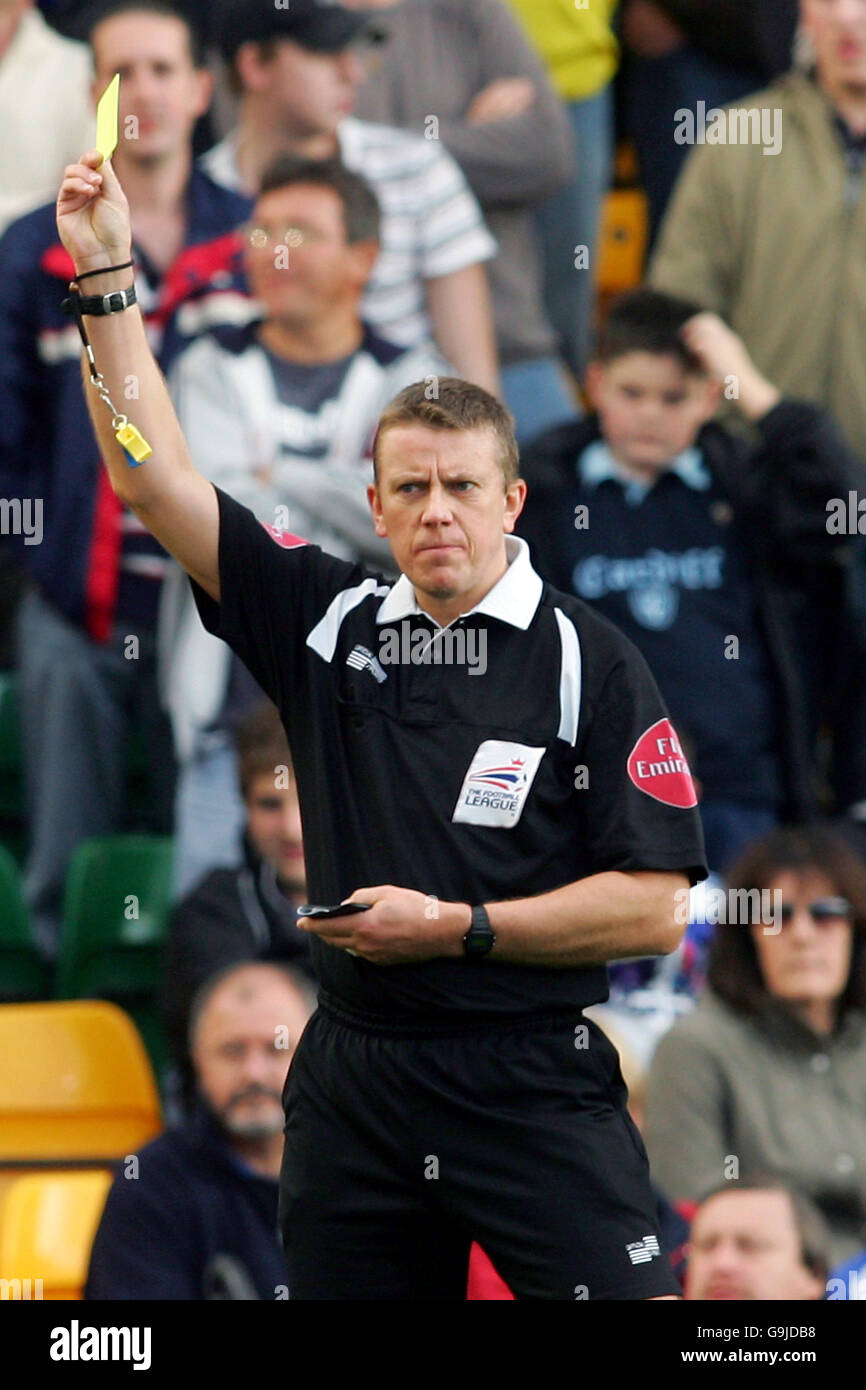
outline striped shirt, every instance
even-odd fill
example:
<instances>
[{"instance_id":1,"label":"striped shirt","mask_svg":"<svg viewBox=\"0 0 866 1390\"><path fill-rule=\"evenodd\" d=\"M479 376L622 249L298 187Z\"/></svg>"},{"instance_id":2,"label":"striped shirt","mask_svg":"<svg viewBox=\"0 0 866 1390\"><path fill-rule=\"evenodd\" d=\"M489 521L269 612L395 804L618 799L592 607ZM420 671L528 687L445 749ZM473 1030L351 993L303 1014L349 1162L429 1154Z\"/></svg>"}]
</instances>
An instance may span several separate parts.
<instances>
[{"instance_id":1,"label":"striped shirt","mask_svg":"<svg viewBox=\"0 0 866 1390\"><path fill-rule=\"evenodd\" d=\"M168 379L176 410L197 470L268 523L290 529L339 557L391 568L394 561L386 541L376 537L365 490L372 477L372 441L381 412L394 395L410 383L453 371L428 344L407 350L382 341L366 327L358 350L340 362L306 366L274 357L259 344L255 324L242 329L223 327L201 337L175 361ZM236 676L230 675L228 648L201 629L186 576L175 565L164 586L161 634L163 701L170 714L179 758L190 758L211 729L228 728L240 705Z\"/></svg>"},{"instance_id":2,"label":"striped shirt","mask_svg":"<svg viewBox=\"0 0 866 1390\"><path fill-rule=\"evenodd\" d=\"M375 537L365 492L372 478L372 443L381 412L397 393L409 384L453 372L429 342L409 350L384 341L365 327L357 351L337 362L308 365L277 358L260 344L255 323L242 328L223 326L199 338L174 363L168 379L172 398L195 465L203 475L249 507L263 520L278 522L338 556L380 563L391 559L387 545Z\"/></svg>"},{"instance_id":3,"label":"striped shirt","mask_svg":"<svg viewBox=\"0 0 866 1390\"><path fill-rule=\"evenodd\" d=\"M346 117L338 129L341 158L346 167L366 179L378 197L382 212L381 250L362 302L362 317L384 338L403 346L416 346L432 334L426 307L424 281L444 276L494 257L498 246L486 227L481 210L460 169L440 143L392 127ZM236 138L231 133L199 161L213 180L236 191L245 191L237 164Z\"/></svg>"}]
</instances>

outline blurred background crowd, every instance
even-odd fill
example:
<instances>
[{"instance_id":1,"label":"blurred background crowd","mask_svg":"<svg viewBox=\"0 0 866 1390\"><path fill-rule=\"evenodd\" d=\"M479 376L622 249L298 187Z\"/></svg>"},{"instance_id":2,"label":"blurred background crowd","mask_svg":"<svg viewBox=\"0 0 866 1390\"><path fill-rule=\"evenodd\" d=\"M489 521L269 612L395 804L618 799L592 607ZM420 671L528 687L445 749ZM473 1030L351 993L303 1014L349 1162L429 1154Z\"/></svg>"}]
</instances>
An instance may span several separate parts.
<instances>
[{"instance_id":1,"label":"blurred background crowd","mask_svg":"<svg viewBox=\"0 0 866 1390\"><path fill-rule=\"evenodd\" d=\"M866 0L355 0L345 3L0 0L0 1036L30 1040L46 1069L2 1067L0 1145L0 1276L27 1270L33 1210L56 1203L56 1287L96 1298L284 1298L276 1219L284 1076L316 991L295 909L305 898L303 837L289 751L277 715L242 664L200 625L185 576L109 489L86 412L77 328L60 307L74 266L57 238L53 203L64 167L94 145L94 98L121 72L118 173L131 205L138 299L197 467L261 518L389 575L390 551L373 533L365 497L377 417L409 382L459 374L500 396L514 416L530 498L519 527L544 578L598 608L640 647L662 691L699 786L711 879L692 890L685 936L675 955L611 966L611 1000L591 1011L615 1042L651 1163L670 1254L689 1299L866 1298L866 550L866 6ZM481 1250L474 1251L468 1298L510 1297ZM65 1090L55 1081L57 1047L94 1059ZM764 895L777 906L772 920L717 910ZM117 1164L136 1153L135 1183Z\"/></svg>"}]
</instances>

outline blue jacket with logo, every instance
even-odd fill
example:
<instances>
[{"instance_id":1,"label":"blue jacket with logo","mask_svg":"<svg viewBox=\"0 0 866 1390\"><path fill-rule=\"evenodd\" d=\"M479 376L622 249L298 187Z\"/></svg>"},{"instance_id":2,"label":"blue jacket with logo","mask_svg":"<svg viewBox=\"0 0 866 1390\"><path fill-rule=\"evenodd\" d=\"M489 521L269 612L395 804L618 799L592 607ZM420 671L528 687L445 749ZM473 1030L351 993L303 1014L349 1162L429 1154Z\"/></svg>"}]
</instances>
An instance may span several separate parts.
<instances>
[{"instance_id":1,"label":"blue jacket with logo","mask_svg":"<svg viewBox=\"0 0 866 1390\"><path fill-rule=\"evenodd\" d=\"M532 545L536 568L557 588L578 594L623 628L647 658L677 725L688 733L693 720L697 776L705 753L705 794L750 797L759 774L754 755L766 754L770 741L760 724L776 726L775 765L761 768L766 782L779 778L779 806L785 818L806 819L818 812L819 791L815 747L819 722L831 722L837 747L833 787L840 810L866 797L866 749L856 735L864 716L863 684L844 678L841 653L852 650L850 588L852 538L827 532L827 502L856 486L857 465L828 414L811 404L785 399L759 421L757 444L711 422L696 439L703 490L664 471L648 494L652 504L630 509L619 486L589 486L577 460L601 438L598 420L592 417L551 430L523 453L522 472L529 485L527 503L517 529ZM702 646L701 610L708 630L737 614L751 628L735 663ZM710 735L702 750L699 727Z\"/></svg>"},{"instance_id":2,"label":"blue jacket with logo","mask_svg":"<svg viewBox=\"0 0 866 1390\"><path fill-rule=\"evenodd\" d=\"M108 483L88 414L81 381L81 342L73 320L60 308L75 268L57 235L54 204L36 210L8 226L0 245L0 497L42 500L43 538L40 544L20 545L20 555L45 596L97 641L106 641L111 631L119 577L122 507ZM164 371L190 340L214 325L246 322L253 308L240 271L241 243L235 231L250 212L251 201L218 185L194 167L188 186L188 213L185 246L163 276L155 302L142 304L151 344Z\"/></svg>"}]
</instances>

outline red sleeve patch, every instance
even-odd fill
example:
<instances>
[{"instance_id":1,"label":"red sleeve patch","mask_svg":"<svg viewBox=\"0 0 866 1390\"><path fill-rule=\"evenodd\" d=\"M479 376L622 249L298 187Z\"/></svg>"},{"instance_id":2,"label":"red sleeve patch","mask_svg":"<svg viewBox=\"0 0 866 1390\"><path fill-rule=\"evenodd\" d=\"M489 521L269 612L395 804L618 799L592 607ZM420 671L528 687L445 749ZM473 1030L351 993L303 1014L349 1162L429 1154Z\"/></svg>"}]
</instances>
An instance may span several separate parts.
<instances>
[{"instance_id":1,"label":"red sleeve patch","mask_svg":"<svg viewBox=\"0 0 866 1390\"><path fill-rule=\"evenodd\" d=\"M262 522L261 524L265 530L278 545L285 549L295 548L308 545L308 541L293 534Z\"/></svg>"},{"instance_id":2,"label":"red sleeve patch","mask_svg":"<svg viewBox=\"0 0 866 1390\"><path fill-rule=\"evenodd\" d=\"M628 775L635 786L654 799L674 807L691 808L699 803L688 763L677 736L669 720L664 718L651 725L638 739L628 758L627 765Z\"/></svg>"}]
</instances>

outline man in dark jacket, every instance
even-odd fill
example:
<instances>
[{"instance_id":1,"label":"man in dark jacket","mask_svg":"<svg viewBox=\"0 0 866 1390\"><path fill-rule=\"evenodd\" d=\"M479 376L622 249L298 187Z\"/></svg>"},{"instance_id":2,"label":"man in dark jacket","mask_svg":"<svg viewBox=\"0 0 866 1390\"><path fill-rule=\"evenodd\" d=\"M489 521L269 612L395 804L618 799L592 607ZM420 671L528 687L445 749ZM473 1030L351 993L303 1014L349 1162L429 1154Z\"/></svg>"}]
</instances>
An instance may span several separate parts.
<instances>
[{"instance_id":1,"label":"man in dark jacket","mask_svg":"<svg viewBox=\"0 0 866 1390\"><path fill-rule=\"evenodd\" d=\"M626 12L654 11L680 33L680 41L719 63L741 68L760 82L764 82L786 70L789 66L798 16L798 0L639 0L626 0Z\"/></svg>"},{"instance_id":2,"label":"man in dark jacket","mask_svg":"<svg viewBox=\"0 0 866 1390\"><path fill-rule=\"evenodd\" d=\"M60 310L75 266L58 240L53 205L39 209L9 226L0 249L0 495L38 513L41 544L22 544L21 555L35 584L19 610L18 650L31 850L25 884L36 935L47 957L56 953L63 882L70 856L80 840L120 828L126 736L134 718L145 730L153 788L153 829L167 831L172 821L171 735L155 694L155 618L166 555L107 487L81 389L81 343L74 322ZM196 119L208 106L211 85L186 22L158 0L124 0L99 17L92 31L96 93L101 93L115 72L121 72L119 144L113 161L128 190L132 214L137 294L163 368L202 328L252 315L251 301L232 274L238 246L233 231L249 213L249 201L217 186L192 164L191 135ZM134 411L138 382L128 379L116 409Z\"/></svg>"},{"instance_id":3,"label":"man in dark jacket","mask_svg":"<svg viewBox=\"0 0 866 1390\"><path fill-rule=\"evenodd\" d=\"M622 32L627 52L625 90L626 121L637 148L642 182L649 197L651 226L654 235L689 147L674 141L676 113L684 108L696 113L698 101L710 109L738 101L790 67L800 0L626 0L622 13Z\"/></svg>"},{"instance_id":4,"label":"man in dark jacket","mask_svg":"<svg viewBox=\"0 0 866 1390\"><path fill-rule=\"evenodd\" d=\"M197 995L189 1029L201 1107L193 1118L146 1145L134 1160L127 1158L110 1191L93 1247L85 1298L199 1300L207 1298L286 1299L285 1262L277 1234L278 1179L283 1146L281 1092L291 1057L313 1007L306 984L275 965L248 963L218 974Z\"/></svg>"},{"instance_id":5,"label":"man in dark jacket","mask_svg":"<svg viewBox=\"0 0 866 1390\"><path fill-rule=\"evenodd\" d=\"M599 412L595 417L551 432L523 457L529 499L518 530L533 544L537 567L556 587L574 592L617 624L643 652L666 700L678 733L693 741L710 868L721 872L745 842L782 819L805 819L816 812L816 733L833 678L820 662L820 633L841 591L839 559L850 550L850 538L828 532L828 503L855 485L856 465L828 417L813 405L787 400L756 371L739 339L715 315L697 314L694 305L643 289L615 304L587 384ZM722 390L759 433L755 448L710 421Z\"/></svg>"},{"instance_id":6,"label":"man in dark jacket","mask_svg":"<svg viewBox=\"0 0 866 1390\"><path fill-rule=\"evenodd\" d=\"M187 1053L188 1016L194 992L215 972L244 959L290 963L312 979L308 936L296 926L296 909L305 899L305 870L299 802L288 745L275 707L262 696L262 705L240 725L237 734L240 782L246 817L242 861L237 867L213 869L174 909L169 926L163 1003L169 1040L188 1097L191 1077Z\"/></svg>"}]
</instances>

